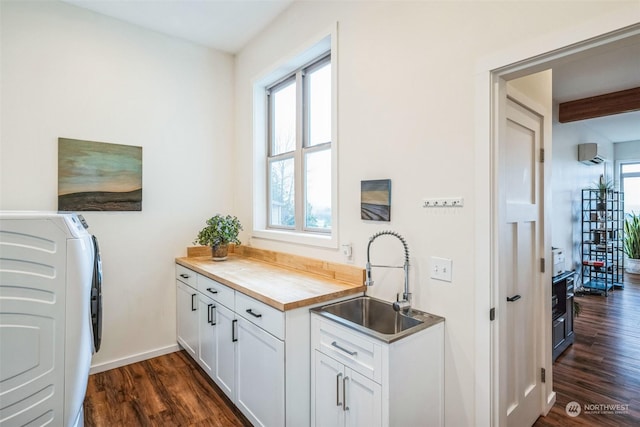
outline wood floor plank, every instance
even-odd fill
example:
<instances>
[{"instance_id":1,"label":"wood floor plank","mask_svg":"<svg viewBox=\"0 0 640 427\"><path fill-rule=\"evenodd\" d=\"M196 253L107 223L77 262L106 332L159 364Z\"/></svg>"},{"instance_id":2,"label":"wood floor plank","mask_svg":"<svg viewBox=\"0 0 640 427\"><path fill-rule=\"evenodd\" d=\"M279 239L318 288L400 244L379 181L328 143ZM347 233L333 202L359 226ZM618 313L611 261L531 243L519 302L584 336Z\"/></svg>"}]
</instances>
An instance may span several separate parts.
<instances>
[{"instance_id":1,"label":"wood floor plank","mask_svg":"<svg viewBox=\"0 0 640 427\"><path fill-rule=\"evenodd\" d=\"M576 341L558 359L553 367L554 390L557 394L556 403L546 417L539 417L534 427L620 427L640 425L640 308L640 279L626 280L624 290L616 290L607 297L591 295L576 298L584 310L574 323ZM182 351L90 376L85 401L85 423L87 427L137 426L179 426L204 427L251 426L246 419L202 370ZM590 404L615 404L628 405L627 413L582 413L576 417L569 417L564 408L572 401L580 403L583 408Z\"/></svg>"},{"instance_id":2,"label":"wood floor plank","mask_svg":"<svg viewBox=\"0 0 640 427\"><path fill-rule=\"evenodd\" d=\"M198 426L217 427L250 426L248 420L235 408L224 394L213 382L184 352L181 351L90 376L84 405L85 409L85 426L90 427L111 427L115 426L132 427Z\"/></svg>"},{"instance_id":3,"label":"wood floor plank","mask_svg":"<svg viewBox=\"0 0 640 427\"><path fill-rule=\"evenodd\" d=\"M537 420L533 427L561 427L588 426L619 427L640 425L640 308L640 279L630 276L625 278L625 286L623 290L616 290L607 297L595 295L588 295L575 298L582 305L582 313L574 321L575 343L566 350L553 365L553 373L554 389L557 395L555 404L547 416ZM570 417L565 409L568 402L578 402L583 410L577 417ZM612 404L629 405L617 413L591 406L599 404Z\"/></svg>"}]
</instances>

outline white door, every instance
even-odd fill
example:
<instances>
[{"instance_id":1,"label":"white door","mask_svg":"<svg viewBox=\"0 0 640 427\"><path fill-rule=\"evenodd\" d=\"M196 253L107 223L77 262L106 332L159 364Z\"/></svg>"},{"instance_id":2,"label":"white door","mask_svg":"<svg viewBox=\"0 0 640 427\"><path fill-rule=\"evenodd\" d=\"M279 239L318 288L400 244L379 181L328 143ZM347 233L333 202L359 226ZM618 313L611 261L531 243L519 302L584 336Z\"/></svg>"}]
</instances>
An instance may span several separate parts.
<instances>
[{"instance_id":1,"label":"white door","mask_svg":"<svg viewBox=\"0 0 640 427\"><path fill-rule=\"evenodd\" d=\"M177 280L177 339L180 345L197 361L198 329L197 302L197 293L194 289Z\"/></svg>"},{"instance_id":2,"label":"white door","mask_svg":"<svg viewBox=\"0 0 640 427\"><path fill-rule=\"evenodd\" d=\"M345 368L344 387L345 411L345 427L358 427L362 426L371 427L382 427L382 394L380 385L349 368ZM409 392L419 392L416 389Z\"/></svg>"},{"instance_id":3,"label":"white door","mask_svg":"<svg viewBox=\"0 0 640 427\"><path fill-rule=\"evenodd\" d=\"M312 376L314 374L314 388L312 398L312 427L340 427L344 425L343 392L344 366L340 363L333 359L316 350Z\"/></svg>"},{"instance_id":4,"label":"white door","mask_svg":"<svg viewBox=\"0 0 640 427\"><path fill-rule=\"evenodd\" d=\"M214 337L216 323L215 320L215 304L213 300L203 295L199 295L199 303L198 301L199 313L198 330L199 336L198 359L199 364L212 379L214 377L215 361L215 335Z\"/></svg>"},{"instance_id":5,"label":"white door","mask_svg":"<svg viewBox=\"0 0 640 427\"><path fill-rule=\"evenodd\" d=\"M541 180L542 165L540 155L543 122L540 116L512 100L507 99L507 120L505 132L499 151L500 155L501 180L499 184L500 209L499 274L500 299L498 303L500 352L500 425L517 426L531 426L540 414L542 406L540 372L542 364L539 354L540 322L535 310L541 303L538 290L541 285L540 261L542 254L541 242L543 238L541 219L543 210Z\"/></svg>"},{"instance_id":6,"label":"white door","mask_svg":"<svg viewBox=\"0 0 640 427\"><path fill-rule=\"evenodd\" d=\"M214 347L215 353L215 359L214 380L230 399L235 402L235 351L236 347L235 338L235 315L233 311L218 303L216 303L215 313L216 321L214 336L215 343Z\"/></svg>"},{"instance_id":7,"label":"white door","mask_svg":"<svg viewBox=\"0 0 640 427\"><path fill-rule=\"evenodd\" d=\"M284 373L284 342L280 340L243 318L237 317L237 343L236 352L237 374L237 406L251 422L254 426L284 426L285 422Z\"/></svg>"}]
</instances>

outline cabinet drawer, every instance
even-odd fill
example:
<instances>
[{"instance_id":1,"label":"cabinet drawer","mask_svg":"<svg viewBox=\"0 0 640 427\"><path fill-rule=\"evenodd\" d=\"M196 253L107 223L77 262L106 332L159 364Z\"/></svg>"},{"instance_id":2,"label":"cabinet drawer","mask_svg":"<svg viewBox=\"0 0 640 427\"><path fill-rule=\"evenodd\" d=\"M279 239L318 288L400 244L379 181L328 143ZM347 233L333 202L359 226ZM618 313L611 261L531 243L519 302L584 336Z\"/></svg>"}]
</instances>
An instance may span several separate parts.
<instances>
[{"instance_id":1,"label":"cabinet drawer","mask_svg":"<svg viewBox=\"0 0 640 427\"><path fill-rule=\"evenodd\" d=\"M234 310L234 297L235 291L232 289L216 281L199 274L197 276L197 289L202 293L212 298L217 302L224 305L228 308Z\"/></svg>"},{"instance_id":2,"label":"cabinet drawer","mask_svg":"<svg viewBox=\"0 0 640 427\"><path fill-rule=\"evenodd\" d=\"M284 341L285 313L278 310L252 298L238 292L236 295L236 313L256 325L278 338Z\"/></svg>"},{"instance_id":3,"label":"cabinet drawer","mask_svg":"<svg viewBox=\"0 0 640 427\"><path fill-rule=\"evenodd\" d=\"M176 279L181 281L187 284L195 289L197 287L196 283L196 279L197 273L184 267L180 265L176 264Z\"/></svg>"},{"instance_id":4,"label":"cabinet drawer","mask_svg":"<svg viewBox=\"0 0 640 427\"><path fill-rule=\"evenodd\" d=\"M382 349L380 344L331 321L323 319L312 313L312 340L312 344L314 348L344 364L344 365L377 382L380 383L382 378Z\"/></svg>"}]
</instances>

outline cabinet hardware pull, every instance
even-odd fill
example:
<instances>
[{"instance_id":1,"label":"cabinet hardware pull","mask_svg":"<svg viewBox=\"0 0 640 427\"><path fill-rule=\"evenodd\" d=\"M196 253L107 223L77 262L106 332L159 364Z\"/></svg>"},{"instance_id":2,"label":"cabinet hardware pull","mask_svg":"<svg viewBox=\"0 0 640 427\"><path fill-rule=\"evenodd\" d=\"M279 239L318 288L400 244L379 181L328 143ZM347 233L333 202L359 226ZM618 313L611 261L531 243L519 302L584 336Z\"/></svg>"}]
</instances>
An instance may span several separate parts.
<instances>
[{"instance_id":1,"label":"cabinet hardware pull","mask_svg":"<svg viewBox=\"0 0 640 427\"><path fill-rule=\"evenodd\" d=\"M341 346L335 341L333 341L331 345L348 354L352 356L353 356L357 355L357 351L351 351Z\"/></svg>"},{"instance_id":2,"label":"cabinet hardware pull","mask_svg":"<svg viewBox=\"0 0 640 427\"><path fill-rule=\"evenodd\" d=\"M236 335L236 325L238 320L236 319L235 318L232 322L232 342L237 342L238 340L237 336Z\"/></svg>"},{"instance_id":3,"label":"cabinet hardware pull","mask_svg":"<svg viewBox=\"0 0 640 427\"><path fill-rule=\"evenodd\" d=\"M346 384L346 383L349 379L348 375L347 377L346 375L343 380L343 411L348 411L349 409L349 407L347 405Z\"/></svg>"},{"instance_id":4,"label":"cabinet hardware pull","mask_svg":"<svg viewBox=\"0 0 640 427\"><path fill-rule=\"evenodd\" d=\"M217 324L217 318L216 305L212 305L211 310L212 315L211 316L212 318L211 325L214 326ZM214 316L215 313L215 318Z\"/></svg>"},{"instance_id":5,"label":"cabinet hardware pull","mask_svg":"<svg viewBox=\"0 0 640 427\"><path fill-rule=\"evenodd\" d=\"M218 292L218 291L212 288L206 288L207 291L213 294L217 294Z\"/></svg>"},{"instance_id":6,"label":"cabinet hardware pull","mask_svg":"<svg viewBox=\"0 0 640 427\"><path fill-rule=\"evenodd\" d=\"M253 309L247 309L246 312L251 315L257 318L261 318L262 316L262 314L255 313L251 310Z\"/></svg>"},{"instance_id":7,"label":"cabinet hardware pull","mask_svg":"<svg viewBox=\"0 0 640 427\"><path fill-rule=\"evenodd\" d=\"M182 273L181 275L180 273L180 277L185 278L183 279L188 279L190 276L187 274Z\"/></svg>"},{"instance_id":8,"label":"cabinet hardware pull","mask_svg":"<svg viewBox=\"0 0 640 427\"><path fill-rule=\"evenodd\" d=\"M516 295L512 297L507 297L507 301L509 302L513 302L519 300L521 297L521 295L517 294L519 295Z\"/></svg>"},{"instance_id":9,"label":"cabinet hardware pull","mask_svg":"<svg viewBox=\"0 0 640 427\"><path fill-rule=\"evenodd\" d=\"M212 309L213 304L208 304L208 323L211 324L212 324L212 312L211 307Z\"/></svg>"},{"instance_id":10,"label":"cabinet hardware pull","mask_svg":"<svg viewBox=\"0 0 640 427\"><path fill-rule=\"evenodd\" d=\"M194 300L197 295L198 294L192 294L191 307L191 311L196 311L197 307L197 306L194 305Z\"/></svg>"},{"instance_id":11,"label":"cabinet hardware pull","mask_svg":"<svg viewBox=\"0 0 640 427\"><path fill-rule=\"evenodd\" d=\"M336 406L342 406L342 402L340 402L340 395L339 397L340 391L340 378L342 377L342 373L338 373L336 377Z\"/></svg>"}]
</instances>

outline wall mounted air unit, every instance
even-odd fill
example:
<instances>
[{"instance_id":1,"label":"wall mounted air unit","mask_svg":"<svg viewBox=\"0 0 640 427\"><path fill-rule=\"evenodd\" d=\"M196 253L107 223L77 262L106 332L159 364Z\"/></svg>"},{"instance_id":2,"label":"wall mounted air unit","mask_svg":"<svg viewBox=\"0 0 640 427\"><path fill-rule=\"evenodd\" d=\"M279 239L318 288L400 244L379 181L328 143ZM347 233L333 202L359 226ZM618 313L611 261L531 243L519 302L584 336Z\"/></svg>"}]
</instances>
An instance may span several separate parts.
<instances>
[{"instance_id":1,"label":"wall mounted air unit","mask_svg":"<svg viewBox=\"0 0 640 427\"><path fill-rule=\"evenodd\" d=\"M597 143L585 143L578 145L578 160L584 164L589 165L593 165L600 164L606 160L599 152Z\"/></svg>"}]
</instances>

